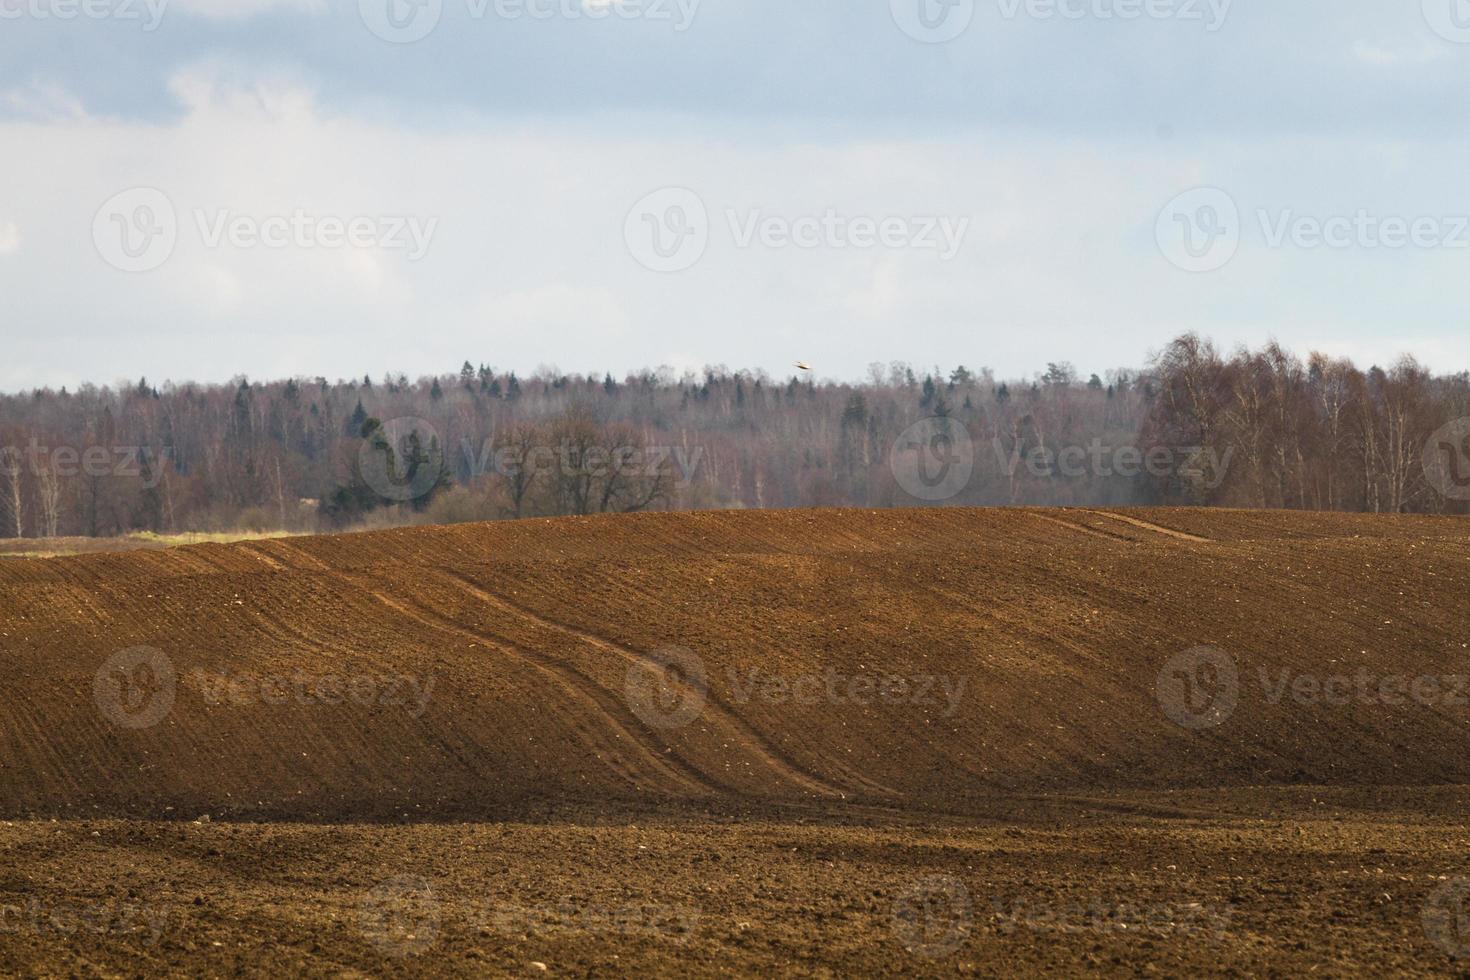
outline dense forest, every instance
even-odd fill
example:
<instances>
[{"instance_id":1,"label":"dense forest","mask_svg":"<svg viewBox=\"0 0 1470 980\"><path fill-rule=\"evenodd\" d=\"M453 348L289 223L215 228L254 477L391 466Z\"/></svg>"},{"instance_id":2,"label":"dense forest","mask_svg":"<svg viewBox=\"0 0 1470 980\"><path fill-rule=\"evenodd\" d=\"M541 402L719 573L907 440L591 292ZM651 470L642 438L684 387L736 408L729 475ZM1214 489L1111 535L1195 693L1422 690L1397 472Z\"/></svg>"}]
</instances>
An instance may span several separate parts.
<instances>
[{"instance_id":1,"label":"dense forest","mask_svg":"<svg viewBox=\"0 0 1470 980\"><path fill-rule=\"evenodd\" d=\"M429 378L236 380L226 385L138 383L0 395L0 537L108 536L135 531L306 530L657 509L843 506L1189 504L1392 512L1466 512L1470 483L1470 375L1435 376L1411 359L1365 369L1314 353L1304 359L1275 345L1223 354L1205 339L1186 334L1171 343L1143 368L1082 377L1067 363L1052 364L1031 379L998 379L988 370L875 364L860 384L714 368L681 377L666 369L620 378L542 372L527 378L468 362L455 374ZM931 494L908 479L909 451L963 464L962 478Z\"/></svg>"}]
</instances>

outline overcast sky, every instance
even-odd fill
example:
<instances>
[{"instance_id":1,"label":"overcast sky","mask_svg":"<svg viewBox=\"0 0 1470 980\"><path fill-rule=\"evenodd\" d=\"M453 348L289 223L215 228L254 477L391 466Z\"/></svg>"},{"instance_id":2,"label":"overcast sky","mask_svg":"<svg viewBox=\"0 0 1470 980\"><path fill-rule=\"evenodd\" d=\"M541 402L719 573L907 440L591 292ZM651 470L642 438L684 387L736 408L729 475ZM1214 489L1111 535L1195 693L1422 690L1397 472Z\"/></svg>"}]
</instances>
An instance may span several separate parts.
<instances>
[{"instance_id":1,"label":"overcast sky","mask_svg":"<svg viewBox=\"0 0 1470 980\"><path fill-rule=\"evenodd\" d=\"M1085 373L1138 364L1175 334L1195 328L1227 346L1269 340L1383 363L1408 350L1441 372L1470 369L1470 0L447 0L0 0L0 390L111 381L453 372L465 359L529 373L544 364L579 372L720 364L784 372L799 358L827 377L859 379L873 360L981 367L1018 377L1068 359Z\"/></svg>"}]
</instances>

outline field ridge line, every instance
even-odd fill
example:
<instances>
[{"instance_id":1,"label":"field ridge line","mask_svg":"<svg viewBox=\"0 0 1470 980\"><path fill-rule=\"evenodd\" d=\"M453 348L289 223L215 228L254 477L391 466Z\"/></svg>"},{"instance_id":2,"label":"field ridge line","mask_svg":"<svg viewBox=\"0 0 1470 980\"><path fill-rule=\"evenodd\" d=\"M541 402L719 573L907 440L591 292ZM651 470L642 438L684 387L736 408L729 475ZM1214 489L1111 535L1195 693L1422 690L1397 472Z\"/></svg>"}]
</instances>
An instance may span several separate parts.
<instances>
[{"instance_id":1,"label":"field ridge line","mask_svg":"<svg viewBox=\"0 0 1470 980\"><path fill-rule=\"evenodd\" d=\"M1129 516L1109 511L1086 509L1085 512L1112 519L1173 538L1199 544L1206 544L1215 543L1213 539L1192 534Z\"/></svg>"},{"instance_id":2,"label":"field ridge line","mask_svg":"<svg viewBox=\"0 0 1470 980\"><path fill-rule=\"evenodd\" d=\"M1137 540L1123 535L1090 527L1052 516L1034 512L1027 512L1033 517L1073 531L1101 538L1110 541L1131 544L1139 544Z\"/></svg>"}]
</instances>

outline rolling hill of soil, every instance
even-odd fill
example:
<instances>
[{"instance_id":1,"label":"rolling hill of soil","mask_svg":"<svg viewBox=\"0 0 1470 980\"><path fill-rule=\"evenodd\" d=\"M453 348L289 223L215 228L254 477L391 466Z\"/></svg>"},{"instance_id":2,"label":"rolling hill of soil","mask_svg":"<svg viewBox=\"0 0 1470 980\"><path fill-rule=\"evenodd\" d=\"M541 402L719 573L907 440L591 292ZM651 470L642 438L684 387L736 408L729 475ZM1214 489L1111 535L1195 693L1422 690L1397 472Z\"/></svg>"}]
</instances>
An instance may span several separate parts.
<instances>
[{"instance_id":1,"label":"rolling hill of soil","mask_svg":"<svg viewBox=\"0 0 1470 980\"><path fill-rule=\"evenodd\" d=\"M244 817L300 821L433 820L502 814L539 803L762 801L962 810L994 795L1288 785L1359 787L1469 784L1470 521L1451 519L1210 511L938 510L664 514L414 529L0 563L0 817Z\"/></svg>"}]
</instances>

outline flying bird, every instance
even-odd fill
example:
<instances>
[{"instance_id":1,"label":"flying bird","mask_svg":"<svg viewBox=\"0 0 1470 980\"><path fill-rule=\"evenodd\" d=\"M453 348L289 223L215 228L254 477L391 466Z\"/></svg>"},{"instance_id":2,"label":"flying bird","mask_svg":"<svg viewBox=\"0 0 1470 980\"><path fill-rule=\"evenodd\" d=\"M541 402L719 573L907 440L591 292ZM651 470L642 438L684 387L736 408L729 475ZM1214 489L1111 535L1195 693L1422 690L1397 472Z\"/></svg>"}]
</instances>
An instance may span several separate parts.
<instances>
[{"instance_id":1,"label":"flying bird","mask_svg":"<svg viewBox=\"0 0 1470 980\"><path fill-rule=\"evenodd\" d=\"M812 371L811 366L804 362L800 361L795 363L795 367L803 371Z\"/></svg>"}]
</instances>

